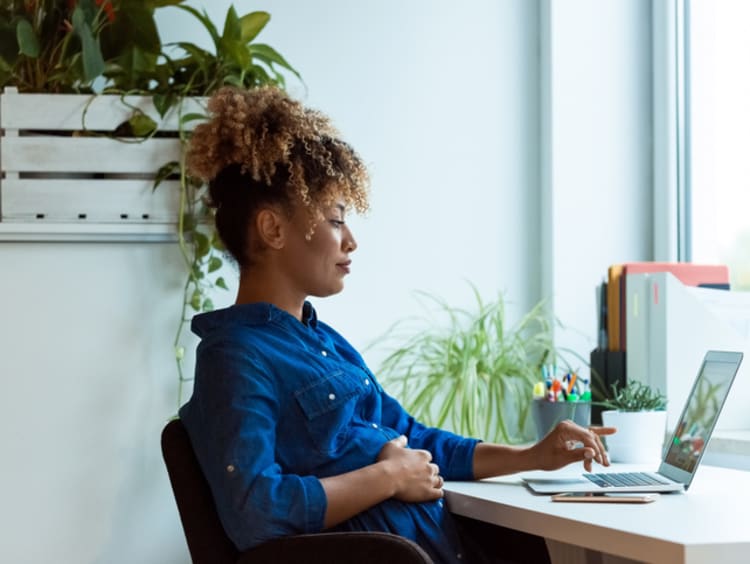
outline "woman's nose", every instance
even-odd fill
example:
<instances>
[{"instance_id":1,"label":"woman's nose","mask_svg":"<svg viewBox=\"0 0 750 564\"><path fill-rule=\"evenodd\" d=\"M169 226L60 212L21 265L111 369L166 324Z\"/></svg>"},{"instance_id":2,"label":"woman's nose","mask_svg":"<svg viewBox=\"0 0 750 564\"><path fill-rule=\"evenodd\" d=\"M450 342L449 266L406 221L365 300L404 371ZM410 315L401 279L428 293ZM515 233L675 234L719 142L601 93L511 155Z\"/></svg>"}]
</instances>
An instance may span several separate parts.
<instances>
[{"instance_id":1,"label":"woman's nose","mask_svg":"<svg viewBox=\"0 0 750 564\"><path fill-rule=\"evenodd\" d=\"M352 252L356 250L358 246L356 241L353 235L349 229L347 229L345 234L344 247L347 252Z\"/></svg>"}]
</instances>

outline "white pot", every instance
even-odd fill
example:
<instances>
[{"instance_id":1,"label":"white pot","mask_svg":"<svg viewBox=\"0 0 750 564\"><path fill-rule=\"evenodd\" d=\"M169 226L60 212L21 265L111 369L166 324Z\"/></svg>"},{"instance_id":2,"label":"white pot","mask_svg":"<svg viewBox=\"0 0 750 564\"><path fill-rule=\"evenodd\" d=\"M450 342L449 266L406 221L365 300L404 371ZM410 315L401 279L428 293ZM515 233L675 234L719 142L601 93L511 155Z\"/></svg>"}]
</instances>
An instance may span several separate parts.
<instances>
[{"instance_id":1,"label":"white pot","mask_svg":"<svg viewBox=\"0 0 750 564\"><path fill-rule=\"evenodd\" d=\"M604 426L611 426L617 429L616 433L605 438L609 457L612 462L658 464L661 458L666 429L667 411L624 412L608 410L602 412L602 421Z\"/></svg>"}]
</instances>

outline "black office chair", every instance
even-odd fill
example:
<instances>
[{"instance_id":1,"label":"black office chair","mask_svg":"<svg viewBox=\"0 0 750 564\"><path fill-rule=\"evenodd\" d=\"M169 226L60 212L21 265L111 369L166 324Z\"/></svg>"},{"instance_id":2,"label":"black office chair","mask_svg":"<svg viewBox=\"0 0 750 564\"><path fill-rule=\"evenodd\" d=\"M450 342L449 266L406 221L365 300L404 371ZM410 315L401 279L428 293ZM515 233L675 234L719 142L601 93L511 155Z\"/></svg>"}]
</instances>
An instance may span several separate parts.
<instances>
[{"instance_id":1,"label":"black office chair","mask_svg":"<svg viewBox=\"0 0 750 564\"><path fill-rule=\"evenodd\" d=\"M294 563L379 564L433 564L432 559L417 545L408 539L389 533L369 532L322 533L291 536L277 539L241 553L236 548L224 531L218 516L208 483L203 475L184 426L178 418L169 422L163 430L161 439L162 451L180 516L188 547L194 564L290 564Z\"/></svg>"}]
</instances>

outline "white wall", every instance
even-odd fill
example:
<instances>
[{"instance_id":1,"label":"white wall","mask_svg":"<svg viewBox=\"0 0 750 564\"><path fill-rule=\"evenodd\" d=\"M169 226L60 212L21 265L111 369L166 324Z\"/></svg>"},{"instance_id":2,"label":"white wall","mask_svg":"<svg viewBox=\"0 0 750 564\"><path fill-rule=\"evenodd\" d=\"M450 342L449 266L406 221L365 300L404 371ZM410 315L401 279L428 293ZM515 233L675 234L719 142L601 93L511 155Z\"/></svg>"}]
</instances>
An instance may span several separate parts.
<instances>
[{"instance_id":1,"label":"white wall","mask_svg":"<svg viewBox=\"0 0 750 564\"><path fill-rule=\"evenodd\" d=\"M543 0L541 7L542 78L544 97L542 107L542 136L544 147L542 191L544 294L551 299L555 314L566 327L557 334L557 344L571 348L586 356L596 345L596 321L595 285L605 277L610 263L652 259L653 223L652 175L651 46L651 2L647 0L623 0L604 2L597 0Z\"/></svg>"},{"instance_id":2,"label":"white wall","mask_svg":"<svg viewBox=\"0 0 750 564\"><path fill-rule=\"evenodd\" d=\"M619 249L639 251L646 234L626 229L639 214L650 174L642 153L650 140L644 120L650 104L642 95L648 70L641 66L645 45L640 30L643 2L565 2L565 13L557 10L558 0L474 0L460 5L446 0L352 2L348 0L256 0L236 3L239 13L266 8L273 16L262 39L280 50L304 75L309 94L291 82L292 92L329 114L369 164L373 174L373 210L368 218L352 220L360 243L345 293L317 304L322 317L342 330L359 347L366 345L396 320L418 312L411 290L429 290L460 306L471 306L468 279L487 296L502 291L516 304L515 315L551 291L560 317L593 336L593 289L607 263L626 258ZM4 531L0 561L18 563L50 561L65 563L186 562L188 557L158 448L158 433L173 412L176 389L171 345L182 280L179 258L173 245L1 243L0 248L0 353L2 469L0 473L0 525ZM164 9L161 18L164 42L185 37L191 25L173 9ZM579 24L600 55L575 64L586 49L575 41ZM613 204L621 208L616 230L604 230L607 218L595 219ZM204 2L214 21L221 25L228 1ZM195 42L208 44L195 25ZM545 40L545 25L557 33ZM594 128L602 120L611 127Z\"/></svg>"},{"instance_id":3,"label":"white wall","mask_svg":"<svg viewBox=\"0 0 750 564\"><path fill-rule=\"evenodd\" d=\"M539 235L526 227L535 220L538 199L538 127L537 2L474 0L457 9L453 0L357 2L346 0L303 2L296 0L237 2L238 13L265 8L273 17L259 39L278 48L303 75L307 90L293 79L289 81L290 92L329 115L370 166L373 181L372 210L368 217L353 221L359 244L346 292L319 305L324 318L334 323L359 347L387 329L395 319L414 310L413 288L434 292L454 302L470 305L471 293L464 279L474 282L487 296L502 291L523 311L539 298ZM189 16L170 8L163 29L164 41L188 28L195 29L202 45L210 46L209 38ZM213 21L223 22L227 1L204 3Z\"/></svg>"},{"instance_id":4,"label":"white wall","mask_svg":"<svg viewBox=\"0 0 750 564\"><path fill-rule=\"evenodd\" d=\"M4 392L0 396L0 443L2 450L0 472L0 529L4 530L0 544L0 561L11 563L59 562L64 563L186 562L179 523L159 451L159 430L175 411L176 389L170 342L180 301L178 291L182 283L178 254L174 245L1 243L0 248L0 297L2 313L0 320L0 380Z\"/></svg>"}]
</instances>

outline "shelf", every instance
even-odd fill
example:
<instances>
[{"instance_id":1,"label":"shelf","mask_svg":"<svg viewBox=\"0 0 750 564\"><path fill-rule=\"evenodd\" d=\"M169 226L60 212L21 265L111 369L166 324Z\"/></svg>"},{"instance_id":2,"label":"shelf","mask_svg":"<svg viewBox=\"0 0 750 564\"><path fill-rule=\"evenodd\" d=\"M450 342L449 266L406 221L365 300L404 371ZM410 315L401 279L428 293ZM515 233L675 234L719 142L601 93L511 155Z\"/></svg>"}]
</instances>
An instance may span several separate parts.
<instances>
[{"instance_id":1,"label":"shelf","mask_svg":"<svg viewBox=\"0 0 750 564\"><path fill-rule=\"evenodd\" d=\"M152 224L123 222L119 223L97 223L91 222L69 223L53 223L40 221L39 223L27 222L0 222L0 242L152 242L157 243L177 241L176 228L175 224L156 223Z\"/></svg>"}]
</instances>

